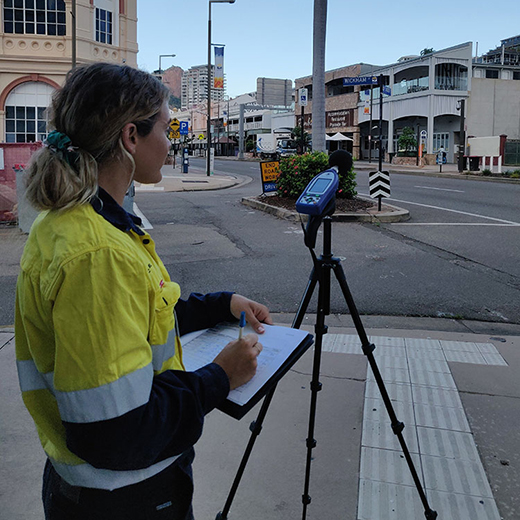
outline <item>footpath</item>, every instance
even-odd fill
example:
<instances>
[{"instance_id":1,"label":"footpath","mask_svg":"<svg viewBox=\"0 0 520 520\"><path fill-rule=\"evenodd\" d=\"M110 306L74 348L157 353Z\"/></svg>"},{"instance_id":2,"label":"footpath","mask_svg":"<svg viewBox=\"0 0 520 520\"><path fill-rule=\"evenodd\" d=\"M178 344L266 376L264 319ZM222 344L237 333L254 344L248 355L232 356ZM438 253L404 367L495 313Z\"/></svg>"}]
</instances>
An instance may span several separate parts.
<instances>
[{"instance_id":1,"label":"footpath","mask_svg":"<svg viewBox=\"0 0 520 520\"><path fill-rule=\"evenodd\" d=\"M362 316L363 325L376 347L375 357L398 419L405 423L404 437L431 508L437 511L439 520L518 520L520 516L520 378L520 325L448 319L377 316ZM312 498L307 518L317 520L414 520L425 518L423 507L389 420L378 386L363 354L349 314L327 316L328 333L324 338L320 375L323 390L318 394L315 434L318 446L313 450L309 493ZM285 519L301 516L301 496L303 492L313 356L312 348L279 384L229 514L229 519ZM31 420L21 401L16 374L13 328L0 328L0 520L43 520L41 501L41 476L45 458ZM248 426L258 413L259 405L239 422L216 410L207 416L204 434L198 444L194 468L196 485L194 509L197 520L212 520L223 507L250 435ZM220 189L244 182L237 175L206 175L190 166L190 175L171 171L171 176L150 191L178 191L190 185L195 189ZM279 314L272 316L276 324L290 325L293 315ZM307 314L303 326L313 333L315 316Z\"/></svg>"}]
</instances>

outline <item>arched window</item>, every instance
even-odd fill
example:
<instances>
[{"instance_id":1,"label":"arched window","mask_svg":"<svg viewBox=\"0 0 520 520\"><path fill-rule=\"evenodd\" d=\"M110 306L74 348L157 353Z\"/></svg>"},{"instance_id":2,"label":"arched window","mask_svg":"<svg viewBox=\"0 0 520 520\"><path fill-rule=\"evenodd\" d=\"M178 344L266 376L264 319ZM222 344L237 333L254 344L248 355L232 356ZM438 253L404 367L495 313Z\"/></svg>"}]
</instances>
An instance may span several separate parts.
<instances>
[{"instance_id":1,"label":"arched window","mask_svg":"<svg viewBox=\"0 0 520 520\"><path fill-rule=\"evenodd\" d=\"M12 90L7 97L5 105L6 142L11 143L17 142L18 143L42 141L47 137L47 119L46 110L50 103L54 88L47 84L42 82L27 82L19 85Z\"/></svg>"},{"instance_id":2,"label":"arched window","mask_svg":"<svg viewBox=\"0 0 520 520\"><path fill-rule=\"evenodd\" d=\"M64 0L4 0L3 16L5 33L20 34L32 34L56 36L61 36L66 35L66 12Z\"/></svg>"}]
</instances>

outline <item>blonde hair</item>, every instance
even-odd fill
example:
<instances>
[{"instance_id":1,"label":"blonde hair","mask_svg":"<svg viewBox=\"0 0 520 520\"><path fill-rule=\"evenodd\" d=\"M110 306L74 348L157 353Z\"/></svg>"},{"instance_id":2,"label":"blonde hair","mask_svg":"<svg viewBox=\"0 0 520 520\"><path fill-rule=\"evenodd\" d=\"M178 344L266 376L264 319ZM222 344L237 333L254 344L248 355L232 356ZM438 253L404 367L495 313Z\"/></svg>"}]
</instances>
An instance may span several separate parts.
<instances>
[{"instance_id":1,"label":"blonde hair","mask_svg":"<svg viewBox=\"0 0 520 520\"><path fill-rule=\"evenodd\" d=\"M96 194L98 187L98 165L111 160L129 160L133 176L134 160L122 143L121 130L128 123L135 123L139 135L144 136L149 134L164 103L169 98L169 91L161 82L146 72L127 66L99 63L74 69L68 77L63 87L54 94L50 110L50 126L69 137L75 152L60 151L52 146L45 146L33 155L27 170L27 197L31 204L39 209L67 209L87 202Z\"/></svg>"}]
</instances>

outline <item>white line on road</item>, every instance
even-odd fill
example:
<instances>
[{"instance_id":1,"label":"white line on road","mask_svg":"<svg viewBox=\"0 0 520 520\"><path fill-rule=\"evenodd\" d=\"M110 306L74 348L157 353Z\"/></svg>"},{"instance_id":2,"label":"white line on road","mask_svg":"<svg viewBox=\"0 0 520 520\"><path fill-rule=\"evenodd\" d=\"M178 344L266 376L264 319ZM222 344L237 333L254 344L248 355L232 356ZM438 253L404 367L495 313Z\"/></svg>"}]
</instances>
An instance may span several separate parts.
<instances>
[{"instance_id":1,"label":"white line on road","mask_svg":"<svg viewBox=\"0 0 520 520\"><path fill-rule=\"evenodd\" d=\"M402 200L392 198L387 200L394 202L404 203L438 210L470 216L494 221L512 225L516 226L520 225L520 222L515 222L477 214L456 210L441 207Z\"/></svg>"},{"instance_id":2,"label":"white line on road","mask_svg":"<svg viewBox=\"0 0 520 520\"><path fill-rule=\"evenodd\" d=\"M519 227L520 224L516 224L512 223L513 224L501 223L434 223L420 222L418 223L394 223L391 225L415 226L481 226L504 227Z\"/></svg>"},{"instance_id":3,"label":"white line on road","mask_svg":"<svg viewBox=\"0 0 520 520\"><path fill-rule=\"evenodd\" d=\"M415 186L415 188L419 188L426 189L451 192L461 193L465 193L466 192L461 190L447 189L440 188L425 186Z\"/></svg>"}]
</instances>

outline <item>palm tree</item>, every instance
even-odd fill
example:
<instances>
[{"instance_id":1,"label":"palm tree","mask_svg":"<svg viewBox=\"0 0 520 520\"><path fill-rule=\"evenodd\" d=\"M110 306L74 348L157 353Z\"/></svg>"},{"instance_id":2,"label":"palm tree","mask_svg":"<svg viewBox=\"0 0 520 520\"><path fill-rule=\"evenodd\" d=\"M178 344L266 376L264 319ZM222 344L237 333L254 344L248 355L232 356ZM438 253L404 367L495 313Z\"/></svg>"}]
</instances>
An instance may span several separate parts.
<instances>
[{"instance_id":1,"label":"palm tree","mask_svg":"<svg viewBox=\"0 0 520 520\"><path fill-rule=\"evenodd\" d=\"M314 0L314 19L313 42L313 91L312 114L312 143L313 151L326 151L325 138L325 56L326 34L327 6L327 0Z\"/></svg>"}]
</instances>

